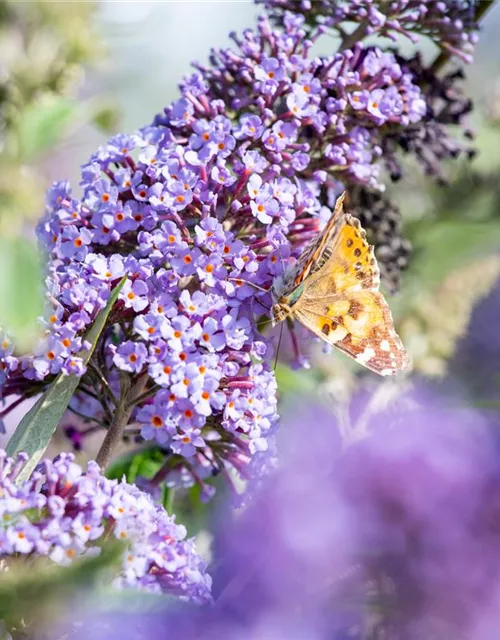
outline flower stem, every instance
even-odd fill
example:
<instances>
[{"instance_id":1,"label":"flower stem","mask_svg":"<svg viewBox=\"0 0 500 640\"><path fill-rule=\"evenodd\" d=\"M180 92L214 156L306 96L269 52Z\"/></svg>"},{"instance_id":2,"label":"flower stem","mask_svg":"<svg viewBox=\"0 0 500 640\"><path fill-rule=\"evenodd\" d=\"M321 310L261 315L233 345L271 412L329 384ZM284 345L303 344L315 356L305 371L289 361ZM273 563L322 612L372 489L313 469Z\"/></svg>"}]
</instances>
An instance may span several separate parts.
<instances>
[{"instance_id":1,"label":"flower stem","mask_svg":"<svg viewBox=\"0 0 500 640\"><path fill-rule=\"evenodd\" d=\"M148 377L145 373L136 382L133 386L130 386L130 378L122 376L121 396L112 421L96 457L96 461L104 472L109 462L112 454L116 446L121 439L125 428L129 422L133 410L137 400L142 394L148 381Z\"/></svg>"},{"instance_id":2,"label":"flower stem","mask_svg":"<svg viewBox=\"0 0 500 640\"><path fill-rule=\"evenodd\" d=\"M341 43L339 48L339 52L350 49L359 41L363 39L366 34L366 30L370 23L366 20L363 20L355 30L351 33L346 35Z\"/></svg>"}]
</instances>

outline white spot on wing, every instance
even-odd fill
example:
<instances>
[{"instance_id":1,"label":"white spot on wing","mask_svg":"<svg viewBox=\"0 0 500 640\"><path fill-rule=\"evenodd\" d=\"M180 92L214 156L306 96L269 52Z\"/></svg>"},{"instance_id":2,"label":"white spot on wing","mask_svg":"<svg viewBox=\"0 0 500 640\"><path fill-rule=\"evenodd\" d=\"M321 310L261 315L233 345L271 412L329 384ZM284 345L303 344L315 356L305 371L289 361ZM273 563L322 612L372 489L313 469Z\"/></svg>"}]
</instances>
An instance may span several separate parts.
<instances>
[{"instance_id":1,"label":"white spot on wing","mask_svg":"<svg viewBox=\"0 0 500 640\"><path fill-rule=\"evenodd\" d=\"M390 343L386 340L385 339L380 342L380 349L384 351L390 351Z\"/></svg>"},{"instance_id":2,"label":"white spot on wing","mask_svg":"<svg viewBox=\"0 0 500 640\"><path fill-rule=\"evenodd\" d=\"M376 354L375 350L371 347L366 347L362 352L357 355L356 354L355 360L360 363L364 364L366 363L376 355Z\"/></svg>"}]
</instances>

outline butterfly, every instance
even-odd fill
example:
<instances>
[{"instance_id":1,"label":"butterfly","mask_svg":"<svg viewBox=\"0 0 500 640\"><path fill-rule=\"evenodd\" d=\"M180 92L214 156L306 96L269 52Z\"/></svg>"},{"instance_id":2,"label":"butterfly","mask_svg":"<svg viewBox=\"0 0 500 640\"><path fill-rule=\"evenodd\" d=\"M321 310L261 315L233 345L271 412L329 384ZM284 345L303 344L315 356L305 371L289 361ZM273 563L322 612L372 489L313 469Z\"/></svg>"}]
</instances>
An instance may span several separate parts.
<instances>
[{"instance_id":1,"label":"butterfly","mask_svg":"<svg viewBox=\"0 0 500 640\"><path fill-rule=\"evenodd\" d=\"M309 244L296 263L284 271L284 275L275 279L271 288L273 324L288 319L297 320L318 337L337 348L371 370L381 375L391 375L410 368L411 362L394 327L393 319L389 308L379 289L380 279L379 270L374 254L374 249L366 240L366 234L357 219L343 211L344 193L337 199L333 213L323 232Z\"/></svg>"}]
</instances>

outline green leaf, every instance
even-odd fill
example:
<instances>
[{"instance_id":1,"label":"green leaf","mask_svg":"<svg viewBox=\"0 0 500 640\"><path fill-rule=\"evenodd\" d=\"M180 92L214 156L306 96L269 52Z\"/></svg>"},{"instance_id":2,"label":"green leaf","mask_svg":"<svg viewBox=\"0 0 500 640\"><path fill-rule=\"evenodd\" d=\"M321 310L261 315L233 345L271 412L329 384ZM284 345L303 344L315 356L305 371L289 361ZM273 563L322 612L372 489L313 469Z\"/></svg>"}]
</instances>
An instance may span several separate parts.
<instances>
[{"instance_id":1,"label":"green leaf","mask_svg":"<svg viewBox=\"0 0 500 640\"><path fill-rule=\"evenodd\" d=\"M7 448L7 454L14 457L21 451L28 453L30 459L18 476L18 480L22 481L28 477L42 456L80 381L80 376L59 374L52 383L23 418L9 441ZM92 345L88 351L82 351L80 355L87 364L102 332L112 308L126 279L125 276L112 292L105 308L100 311L84 339Z\"/></svg>"},{"instance_id":2,"label":"green leaf","mask_svg":"<svg viewBox=\"0 0 500 640\"><path fill-rule=\"evenodd\" d=\"M134 483L138 476L149 478L153 477L163 464L167 455L159 447L153 446L118 457L116 460L112 461L106 472L108 478L121 480L125 476L128 483Z\"/></svg>"},{"instance_id":3,"label":"green leaf","mask_svg":"<svg viewBox=\"0 0 500 640\"><path fill-rule=\"evenodd\" d=\"M75 595L75 592L95 585L97 581L102 579L105 572L115 575L119 570L124 549L123 542L113 540L102 546L99 555L80 559L68 566L62 567L45 558L39 558L28 563L22 559L9 560L9 570L2 572L0 583L0 620L4 621L7 627L17 626L22 622L23 626L36 625L38 630L40 623L51 623L68 603L69 598Z\"/></svg>"},{"instance_id":4,"label":"green leaf","mask_svg":"<svg viewBox=\"0 0 500 640\"><path fill-rule=\"evenodd\" d=\"M32 159L37 155L58 143L65 134L69 125L77 118L78 106L76 102L62 96L52 94L45 95L39 100L25 108L19 121L17 131L20 156L26 161Z\"/></svg>"},{"instance_id":5,"label":"green leaf","mask_svg":"<svg viewBox=\"0 0 500 640\"><path fill-rule=\"evenodd\" d=\"M31 347L36 331L36 317L43 313L43 301L40 284L42 280L39 254L34 243L22 238L0 238L0 299L2 303L0 307L0 326L8 330L12 334L17 348L22 351Z\"/></svg>"}]
</instances>

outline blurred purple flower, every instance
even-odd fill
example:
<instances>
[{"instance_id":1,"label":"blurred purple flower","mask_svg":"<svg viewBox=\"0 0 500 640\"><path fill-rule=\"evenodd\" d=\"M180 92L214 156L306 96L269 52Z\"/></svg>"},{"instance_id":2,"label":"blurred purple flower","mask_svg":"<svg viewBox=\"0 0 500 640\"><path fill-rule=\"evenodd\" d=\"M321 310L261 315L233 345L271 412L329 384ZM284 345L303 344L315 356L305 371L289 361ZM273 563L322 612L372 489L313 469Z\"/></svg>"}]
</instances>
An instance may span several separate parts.
<instances>
[{"instance_id":1,"label":"blurred purple flower","mask_svg":"<svg viewBox=\"0 0 500 640\"><path fill-rule=\"evenodd\" d=\"M368 426L369 437L343 451L333 415L323 408L293 406L282 435L281 466L237 517L222 513L214 545L214 577L215 605L207 609L170 612L146 620L134 619L144 633L155 633L169 639L261 638L321 640L382 637L399 639L472 637L476 640L491 640L500 620L497 605L500 589L500 467L495 432L500 425L498 415L448 405L423 388L402 395L396 405L377 410L372 393L359 394L348 411L354 429ZM117 638L129 638L121 620L109 618Z\"/></svg>"}]
</instances>

